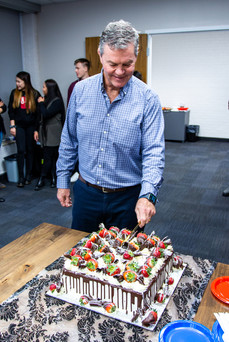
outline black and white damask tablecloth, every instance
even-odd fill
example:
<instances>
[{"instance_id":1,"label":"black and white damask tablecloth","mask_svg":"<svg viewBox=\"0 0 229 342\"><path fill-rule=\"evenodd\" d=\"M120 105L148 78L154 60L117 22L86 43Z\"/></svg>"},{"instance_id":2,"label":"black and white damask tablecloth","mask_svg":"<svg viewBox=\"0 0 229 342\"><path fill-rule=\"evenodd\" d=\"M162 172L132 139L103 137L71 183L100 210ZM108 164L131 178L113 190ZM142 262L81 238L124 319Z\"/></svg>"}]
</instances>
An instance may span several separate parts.
<instances>
[{"instance_id":1,"label":"black and white damask tablecloth","mask_svg":"<svg viewBox=\"0 0 229 342\"><path fill-rule=\"evenodd\" d=\"M0 342L67 342L143 342L154 342L158 341L158 335L163 326L172 321L179 319L193 319L202 298L205 289L216 266L216 262L185 255L181 255L187 266L180 281L167 306L154 332L142 328L107 317L87 309L61 301L61 300L47 296L46 293L51 283L55 283L59 281L60 274L64 261L63 256L58 259L41 272L21 289L7 300L0 305Z\"/></svg>"}]
</instances>

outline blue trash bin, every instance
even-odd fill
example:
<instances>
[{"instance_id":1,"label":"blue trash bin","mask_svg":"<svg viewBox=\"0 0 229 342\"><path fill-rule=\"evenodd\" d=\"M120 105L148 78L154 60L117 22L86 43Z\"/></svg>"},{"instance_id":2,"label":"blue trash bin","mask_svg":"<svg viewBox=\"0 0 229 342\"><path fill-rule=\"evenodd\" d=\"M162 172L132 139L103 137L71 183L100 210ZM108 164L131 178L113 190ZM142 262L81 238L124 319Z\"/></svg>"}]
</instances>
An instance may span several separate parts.
<instances>
[{"instance_id":1,"label":"blue trash bin","mask_svg":"<svg viewBox=\"0 0 229 342\"><path fill-rule=\"evenodd\" d=\"M17 183L19 179L19 176L17 162L17 154L14 154L4 157L6 169L8 181L11 182ZM24 176L26 173L26 169L24 164Z\"/></svg>"}]
</instances>

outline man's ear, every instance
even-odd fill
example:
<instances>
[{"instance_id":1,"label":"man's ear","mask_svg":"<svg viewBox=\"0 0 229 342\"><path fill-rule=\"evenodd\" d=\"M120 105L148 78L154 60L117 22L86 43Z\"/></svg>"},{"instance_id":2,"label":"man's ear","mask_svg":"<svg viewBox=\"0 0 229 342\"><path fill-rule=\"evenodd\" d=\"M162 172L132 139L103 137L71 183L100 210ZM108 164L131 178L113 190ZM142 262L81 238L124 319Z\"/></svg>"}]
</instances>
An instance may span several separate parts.
<instances>
[{"instance_id":1,"label":"man's ear","mask_svg":"<svg viewBox=\"0 0 229 342\"><path fill-rule=\"evenodd\" d=\"M97 52L98 54L100 59L101 65L102 63L102 62L99 48L98 47Z\"/></svg>"}]
</instances>

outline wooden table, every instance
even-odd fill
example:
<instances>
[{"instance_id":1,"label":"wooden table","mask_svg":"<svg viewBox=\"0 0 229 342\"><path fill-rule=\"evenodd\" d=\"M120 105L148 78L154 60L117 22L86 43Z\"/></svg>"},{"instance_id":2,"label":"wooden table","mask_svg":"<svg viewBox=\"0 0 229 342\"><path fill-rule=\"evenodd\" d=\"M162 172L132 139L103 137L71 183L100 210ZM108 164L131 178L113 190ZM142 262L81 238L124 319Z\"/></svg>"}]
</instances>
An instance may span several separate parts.
<instances>
[{"instance_id":1,"label":"wooden table","mask_svg":"<svg viewBox=\"0 0 229 342\"><path fill-rule=\"evenodd\" d=\"M88 234L88 233L46 223L43 223L4 247L0 249L0 304L29 281L35 277L39 272L54 261ZM218 263L206 289L200 305L194 319L195 321L200 323L211 329L215 319L214 312L229 312L229 305L223 303L212 295L210 287L213 280L217 277L229 275L229 265Z\"/></svg>"},{"instance_id":2,"label":"wooden table","mask_svg":"<svg viewBox=\"0 0 229 342\"><path fill-rule=\"evenodd\" d=\"M89 234L84 232L71 229L46 223L43 223L17 239L0 249L0 304L15 292L36 276L39 272L58 258L65 252L72 247L84 237Z\"/></svg>"},{"instance_id":3,"label":"wooden table","mask_svg":"<svg viewBox=\"0 0 229 342\"><path fill-rule=\"evenodd\" d=\"M229 312L229 305L224 303L219 300L212 294L211 289L211 284L213 280L219 277L224 276L229 276L229 265L220 263L218 263L216 268L212 275L205 291L199 307L194 319L194 321L195 321L202 324L207 327L211 330L213 325L216 320L214 313L221 312Z\"/></svg>"}]
</instances>

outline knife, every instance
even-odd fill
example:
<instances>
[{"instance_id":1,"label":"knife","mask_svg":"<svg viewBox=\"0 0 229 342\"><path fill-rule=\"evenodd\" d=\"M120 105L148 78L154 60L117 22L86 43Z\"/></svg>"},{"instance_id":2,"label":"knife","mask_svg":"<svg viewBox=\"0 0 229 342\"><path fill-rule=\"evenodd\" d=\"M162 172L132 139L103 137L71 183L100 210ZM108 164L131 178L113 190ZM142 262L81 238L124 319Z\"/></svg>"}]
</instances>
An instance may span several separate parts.
<instances>
[{"instance_id":1,"label":"knife","mask_svg":"<svg viewBox=\"0 0 229 342\"><path fill-rule=\"evenodd\" d=\"M123 242L122 245L123 245L129 241L135 233L137 230L139 226L140 222L140 220L138 223L134 228L131 233L132 234L129 234Z\"/></svg>"}]
</instances>

